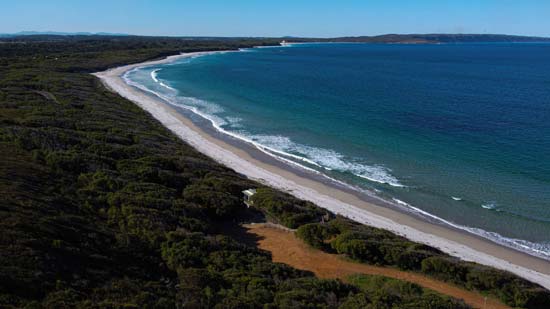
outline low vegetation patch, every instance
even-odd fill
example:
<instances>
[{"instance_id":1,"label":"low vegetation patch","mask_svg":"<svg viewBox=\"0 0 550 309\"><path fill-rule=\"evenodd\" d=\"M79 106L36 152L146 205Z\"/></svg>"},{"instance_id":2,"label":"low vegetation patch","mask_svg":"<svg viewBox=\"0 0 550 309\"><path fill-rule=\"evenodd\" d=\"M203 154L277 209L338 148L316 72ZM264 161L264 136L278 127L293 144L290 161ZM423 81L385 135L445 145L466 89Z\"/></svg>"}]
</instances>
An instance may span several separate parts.
<instances>
[{"instance_id":1,"label":"low vegetation patch","mask_svg":"<svg viewBox=\"0 0 550 309\"><path fill-rule=\"evenodd\" d=\"M368 296L365 303L361 298L356 297L348 300L348 304L360 305L364 308L386 308L384 307L394 308L468 308L468 306L462 302L427 289L423 288L416 284L386 277L371 275L354 275L349 278L349 282L354 285L358 286L363 293ZM350 306L351 309L356 307Z\"/></svg>"}]
</instances>

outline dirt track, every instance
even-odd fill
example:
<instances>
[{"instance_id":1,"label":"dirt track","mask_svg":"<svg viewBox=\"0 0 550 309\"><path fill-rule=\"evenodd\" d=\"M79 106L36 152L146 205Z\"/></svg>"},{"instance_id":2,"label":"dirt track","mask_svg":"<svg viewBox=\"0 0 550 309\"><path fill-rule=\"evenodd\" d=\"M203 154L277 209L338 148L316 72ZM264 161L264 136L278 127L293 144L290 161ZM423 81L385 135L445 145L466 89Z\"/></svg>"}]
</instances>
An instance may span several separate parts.
<instances>
[{"instance_id":1,"label":"dirt track","mask_svg":"<svg viewBox=\"0 0 550 309\"><path fill-rule=\"evenodd\" d=\"M259 247L272 253L273 261L287 264L298 269L312 271L318 278L337 278L345 281L348 276L356 273L379 275L395 278L415 283L422 286L446 295L452 296L459 299L463 299L466 303L475 308L510 308L496 299L488 298L485 303L484 295L462 289L453 285L440 281L415 273L401 271L397 269L384 267L380 267L348 261L334 254L329 254L309 247L300 240L296 238L293 232L286 231L274 227L261 224L256 224L252 225L247 225L248 233L254 234L259 238L258 243Z\"/></svg>"}]
</instances>

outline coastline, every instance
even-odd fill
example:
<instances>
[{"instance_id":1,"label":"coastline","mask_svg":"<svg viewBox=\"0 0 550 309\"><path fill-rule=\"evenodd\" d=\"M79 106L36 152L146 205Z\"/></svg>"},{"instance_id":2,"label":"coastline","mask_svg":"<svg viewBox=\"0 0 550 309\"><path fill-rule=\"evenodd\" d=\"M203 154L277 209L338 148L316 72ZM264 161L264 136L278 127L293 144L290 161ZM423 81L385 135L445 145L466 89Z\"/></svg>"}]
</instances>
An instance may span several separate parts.
<instances>
[{"instance_id":1,"label":"coastline","mask_svg":"<svg viewBox=\"0 0 550 309\"><path fill-rule=\"evenodd\" d=\"M94 74L111 90L132 101L149 113L171 131L202 153L248 177L272 187L285 191L299 198L311 201L319 206L352 219L361 223L385 229L415 241L435 247L451 255L467 260L509 271L550 289L550 262L498 244L469 233L426 221L394 209L377 205L347 190L333 186L278 164L275 159L268 160L236 143L232 143L198 126L182 113L181 109L171 105L128 84L121 78L124 73L134 68L165 63L179 59L227 51L189 53L172 56L159 60L123 66Z\"/></svg>"}]
</instances>

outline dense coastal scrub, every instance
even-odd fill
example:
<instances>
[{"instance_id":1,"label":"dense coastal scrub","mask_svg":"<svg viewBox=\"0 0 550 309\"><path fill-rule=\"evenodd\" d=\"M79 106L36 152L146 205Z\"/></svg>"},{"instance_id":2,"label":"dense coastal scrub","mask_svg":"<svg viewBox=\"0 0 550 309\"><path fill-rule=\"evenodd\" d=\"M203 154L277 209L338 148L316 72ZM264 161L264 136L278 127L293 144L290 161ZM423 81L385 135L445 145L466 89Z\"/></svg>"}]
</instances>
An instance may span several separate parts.
<instances>
[{"instance_id":1,"label":"dense coastal scrub","mask_svg":"<svg viewBox=\"0 0 550 309\"><path fill-rule=\"evenodd\" d=\"M247 209L242 203L241 190L261 186L207 158L183 142L134 104L109 91L90 73L122 64L139 62L185 51L230 49L274 43L278 40L202 40L126 37L37 37L5 41L0 44L0 191L0 307L178 307L195 308L204 307L237 308L273 307L412 308L423 303L435 308L465 308L463 303L399 281L359 276L349 284L336 280L319 280L310 273L272 262L270 255L219 229L221 225L237 229L242 219L259 212L265 217L291 228L298 228L298 235L315 247L344 254L361 261L419 271L498 296L512 305L531 307L546 302L548 292L515 276L488 268L492 277L481 271L473 285L474 272L454 273L449 263L466 266L434 249L414 243L385 231L363 226L328 213L312 204L269 188L260 188L254 199L254 209Z\"/></svg>"},{"instance_id":2,"label":"dense coastal scrub","mask_svg":"<svg viewBox=\"0 0 550 309\"><path fill-rule=\"evenodd\" d=\"M254 205L264 213L265 213L268 219L289 228L294 229L309 223L318 222L327 212L310 202L297 199L287 194L268 188L259 188L253 197Z\"/></svg>"},{"instance_id":3,"label":"dense coastal scrub","mask_svg":"<svg viewBox=\"0 0 550 309\"><path fill-rule=\"evenodd\" d=\"M370 306L374 308L384 308L389 300L387 299L392 299L392 306L399 308L432 308L433 304L441 305L447 308L457 308L461 307L453 299L440 296L415 284L381 276L372 275L368 276L364 275L353 275L348 279L351 283L359 287L361 291L370 296L368 302L360 303L362 300L352 298L346 301L348 302L342 307L346 308L347 304L353 304L353 306L360 306L366 308Z\"/></svg>"}]
</instances>

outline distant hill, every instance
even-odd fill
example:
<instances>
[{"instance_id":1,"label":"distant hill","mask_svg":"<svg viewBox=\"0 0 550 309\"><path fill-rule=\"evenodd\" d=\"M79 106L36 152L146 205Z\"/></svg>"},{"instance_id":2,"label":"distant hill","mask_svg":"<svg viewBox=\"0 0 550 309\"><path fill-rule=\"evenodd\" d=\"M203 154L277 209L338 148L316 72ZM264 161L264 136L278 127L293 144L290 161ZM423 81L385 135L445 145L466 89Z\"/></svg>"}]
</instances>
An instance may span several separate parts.
<instances>
[{"instance_id":1,"label":"distant hill","mask_svg":"<svg viewBox=\"0 0 550 309\"><path fill-rule=\"evenodd\" d=\"M522 36L494 34L385 34L387 35L371 36L341 37L328 39L323 41L336 42L353 42L376 43L404 43L412 44L447 43L487 42L550 42L550 38L546 37Z\"/></svg>"},{"instance_id":2,"label":"distant hill","mask_svg":"<svg viewBox=\"0 0 550 309\"><path fill-rule=\"evenodd\" d=\"M47 35L70 36L77 35L90 36L96 35L103 36L127 36L128 34L117 33L99 32L95 33L89 32L66 32L46 31L22 31L14 33L0 33L0 37L11 37L24 36L43 35Z\"/></svg>"},{"instance_id":3,"label":"distant hill","mask_svg":"<svg viewBox=\"0 0 550 309\"><path fill-rule=\"evenodd\" d=\"M375 36L354 36L330 38L309 38L286 36L278 39L293 42L346 42L369 43L422 44L453 43L496 42L550 42L550 37L521 36L513 35L491 34L386 34ZM0 34L0 38L4 38L4 40L26 40L55 41L69 39L75 40L104 39L107 37L121 37L159 39L202 40L227 40L258 39L274 39L266 37L213 37L183 36L141 36L118 33L99 32L95 33L87 32L66 32L44 31L22 31L17 33L7 34Z\"/></svg>"}]
</instances>

